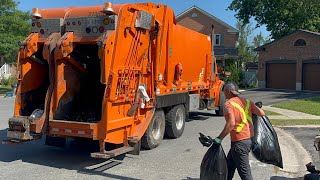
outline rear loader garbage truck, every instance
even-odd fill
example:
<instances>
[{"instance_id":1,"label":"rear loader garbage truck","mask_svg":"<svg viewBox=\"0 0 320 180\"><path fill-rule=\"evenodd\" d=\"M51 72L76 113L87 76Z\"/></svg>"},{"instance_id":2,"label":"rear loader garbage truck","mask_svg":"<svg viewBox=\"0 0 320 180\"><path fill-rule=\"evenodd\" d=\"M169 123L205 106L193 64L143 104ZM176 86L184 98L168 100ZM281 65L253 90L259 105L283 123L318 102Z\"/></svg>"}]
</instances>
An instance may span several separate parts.
<instances>
[{"instance_id":1,"label":"rear loader garbage truck","mask_svg":"<svg viewBox=\"0 0 320 180\"><path fill-rule=\"evenodd\" d=\"M222 91L224 83L218 78L216 61L212 52L212 39L210 35L205 35L188 29L177 24L173 10L167 6L151 3L129 4L112 4L108 2L100 6L63 8L57 9L33 9L31 24L32 32L21 44L18 54L18 64L20 70L18 74L19 83L17 89L13 117L9 119L9 128L7 133L8 143L30 141L45 137L48 145L64 144L66 138L85 138L99 142L100 149L90 155L96 158L108 158L129 152L138 154L141 146L147 149L152 149L158 146L165 135L170 138L177 138L182 135L189 110L202 109L214 110L221 115L224 98ZM109 143L117 146L111 150L106 150Z\"/></svg>"}]
</instances>

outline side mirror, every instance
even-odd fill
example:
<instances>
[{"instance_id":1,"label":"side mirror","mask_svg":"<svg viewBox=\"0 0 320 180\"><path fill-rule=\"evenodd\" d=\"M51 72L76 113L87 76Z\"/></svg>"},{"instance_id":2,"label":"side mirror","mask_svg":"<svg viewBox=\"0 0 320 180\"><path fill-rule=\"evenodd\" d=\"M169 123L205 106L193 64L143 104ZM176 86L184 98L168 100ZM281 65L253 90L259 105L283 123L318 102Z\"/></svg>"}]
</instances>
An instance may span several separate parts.
<instances>
[{"instance_id":1,"label":"side mirror","mask_svg":"<svg viewBox=\"0 0 320 180\"><path fill-rule=\"evenodd\" d=\"M262 108L262 102L260 101L258 102L256 102L255 105L260 108Z\"/></svg>"}]
</instances>

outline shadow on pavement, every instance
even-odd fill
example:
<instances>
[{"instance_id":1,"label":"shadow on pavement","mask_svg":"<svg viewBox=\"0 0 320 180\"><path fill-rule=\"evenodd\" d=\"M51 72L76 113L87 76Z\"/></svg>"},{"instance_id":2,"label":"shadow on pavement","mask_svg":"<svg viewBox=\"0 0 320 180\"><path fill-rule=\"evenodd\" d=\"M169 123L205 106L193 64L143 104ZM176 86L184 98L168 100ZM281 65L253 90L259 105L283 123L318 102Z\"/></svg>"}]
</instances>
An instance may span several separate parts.
<instances>
[{"instance_id":1,"label":"shadow on pavement","mask_svg":"<svg viewBox=\"0 0 320 180\"><path fill-rule=\"evenodd\" d=\"M89 147L93 147L85 143L80 144L71 143L65 148L61 148L44 145L44 140L35 140L37 141L32 141L21 144L0 144L0 162L11 162L21 160L24 162L56 168L60 168L72 170L77 170L78 173L97 175L109 178L118 179L122 179L137 180L134 178L120 176L108 173L109 169L118 165L121 164L121 161L100 159L95 159L90 157L90 153L94 152L93 148L87 148ZM5 130L0 130L0 141L6 140L7 129L3 129Z\"/></svg>"},{"instance_id":2,"label":"shadow on pavement","mask_svg":"<svg viewBox=\"0 0 320 180\"><path fill-rule=\"evenodd\" d=\"M198 178L194 178L188 177L185 179L181 179L184 180L201 180Z\"/></svg>"},{"instance_id":3,"label":"shadow on pavement","mask_svg":"<svg viewBox=\"0 0 320 180\"><path fill-rule=\"evenodd\" d=\"M291 178L280 176L273 176L269 179L272 180L303 180L303 177L295 178Z\"/></svg>"},{"instance_id":4,"label":"shadow on pavement","mask_svg":"<svg viewBox=\"0 0 320 180\"><path fill-rule=\"evenodd\" d=\"M219 117L213 112L215 111L210 111L206 112L190 112L189 115L189 119L186 121L188 122L196 120L200 120L202 121L206 120L211 117Z\"/></svg>"}]
</instances>

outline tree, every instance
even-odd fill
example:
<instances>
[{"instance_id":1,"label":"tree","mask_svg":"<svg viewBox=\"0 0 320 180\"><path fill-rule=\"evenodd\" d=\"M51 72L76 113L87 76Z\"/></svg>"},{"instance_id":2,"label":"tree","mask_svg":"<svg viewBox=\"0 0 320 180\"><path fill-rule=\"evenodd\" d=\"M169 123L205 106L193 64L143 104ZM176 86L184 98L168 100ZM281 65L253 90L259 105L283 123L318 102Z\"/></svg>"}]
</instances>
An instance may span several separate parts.
<instances>
[{"instance_id":1,"label":"tree","mask_svg":"<svg viewBox=\"0 0 320 180\"><path fill-rule=\"evenodd\" d=\"M246 24L241 21L238 21L236 25L236 27L239 31L239 38L237 43L238 55L238 67L242 67L246 62L248 62L252 61L254 57L252 53L251 52L251 47L249 41L251 35L253 31L252 25L250 24Z\"/></svg>"},{"instance_id":2,"label":"tree","mask_svg":"<svg viewBox=\"0 0 320 180\"><path fill-rule=\"evenodd\" d=\"M319 0L233 0L231 4L227 9L233 10L237 12L236 17L240 20L247 24L253 16L256 21L258 26L263 25L267 25L267 30L271 32L272 37L275 39L282 37L298 29L302 29L319 32L320 30L320 5Z\"/></svg>"},{"instance_id":3,"label":"tree","mask_svg":"<svg viewBox=\"0 0 320 180\"><path fill-rule=\"evenodd\" d=\"M28 12L24 12L17 9L18 3L13 0L1 0L0 9L0 56L4 56L5 62L10 63L15 62L17 58L17 53L19 48L18 41L23 41L26 36L30 33L31 26L30 25L30 16Z\"/></svg>"},{"instance_id":4,"label":"tree","mask_svg":"<svg viewBox=\"0 0 320 180\"><path fill-rule=\"evenodd\" d=\"M253 44L254 48L256 48L266 43L266 41L261 32L260 33L256 35L253 39Z\"/></svg>"},{"instance_id":5,"label":"tree","mask_svg":"<svg viewBox=\"0 0 320 180\"><path fill-rule=\"evenodd\" d=\"M253 39L251 51L254 57L253 60L255 62L259 61L258 60L258 54L259 56L258 52L254 51L254 49L267 43L270 42L270 38L268 41L267 39L263 37L262 33L260 31L260 33L256 35Z\"/></svg>"}]
</instances>

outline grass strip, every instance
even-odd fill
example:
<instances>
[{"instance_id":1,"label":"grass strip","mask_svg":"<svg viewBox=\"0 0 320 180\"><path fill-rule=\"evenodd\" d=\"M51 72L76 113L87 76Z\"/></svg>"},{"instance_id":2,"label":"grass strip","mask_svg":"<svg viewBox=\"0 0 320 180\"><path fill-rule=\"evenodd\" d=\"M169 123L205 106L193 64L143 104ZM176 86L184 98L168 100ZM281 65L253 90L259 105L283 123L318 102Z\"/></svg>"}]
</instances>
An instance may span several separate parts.
<instances>
[{"instance_id":1,"label":"grass strip","mask_svg":"<svg viewBox=\"0 0 320 180\"><path fill-rule=\"evenodd\" d=\"M281 115L281 114L274 112L266 110L263 111L266 113L266 116L277 115Z\"/></svg>"},{"instance_id":2,"label":"grass strip","mask_svg":"<svg viewBox=\"0 0 320 180\"><path fill-rule=\"evenodd\" d=\"M291 110L305 113L315 115L320 115L320 96L315 97L309 98L308 98L289 102L272 105L274 107Z\"/></svg>"},{"instance_id":3,"label":"grass strip","mask_svg":"<svg viewBox=\"0 0 320 180\"><path fill-rule=\"evenodd\" d=\"M7 91L8 92L12 90L13 89L9 86L0 86L0 95L5 95Z\"/></svg>"},{"instance_id":4,"label":"grass strip","mask_svg":"<svg viewBox=\"0 0 320 180\"><path fill-rule=\"evenodd\" d=\"M295 125L320 125L320 119L272 119L270 120L272 124L273 125L278 126Z\"/></svg>"}]
</instances>

